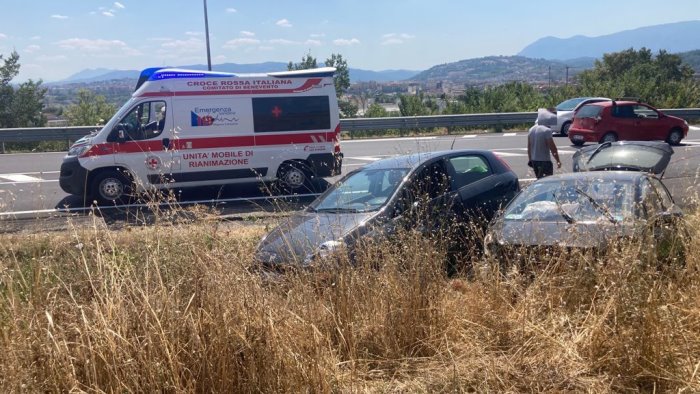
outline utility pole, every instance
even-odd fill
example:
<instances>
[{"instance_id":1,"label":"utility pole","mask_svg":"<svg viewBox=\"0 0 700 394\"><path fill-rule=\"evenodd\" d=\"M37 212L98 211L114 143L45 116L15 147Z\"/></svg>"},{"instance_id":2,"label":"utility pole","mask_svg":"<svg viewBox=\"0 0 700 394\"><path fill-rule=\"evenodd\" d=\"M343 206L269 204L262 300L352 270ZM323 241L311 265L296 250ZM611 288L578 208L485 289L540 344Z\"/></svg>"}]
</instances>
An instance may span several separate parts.
<instances>
[{"instance_id":1,"label":"utility pole","mask_svg":"<svg viewBox=\"0 0 700 394\"><path fill-rule=\"evenodd\" d=\"M568 86L568 79L570 66L567 65L566 68L566 86Z\"/></svg>"},{"instance_id":2,"label":"utility pole","mask_svg":"<svg viewBox=\"0 0 700 394\"><path fill-rule=\"evenodd\" d=\"M208 70L210 71L212 70L211 63L211 57L210 48L209 35L208 20L207 5L207 1L203 0L204 8L205 29L206 41L207 58Z\"/></svg>"},{"instance_id":3,"label":"utility pole","mask_svg":"<svg viewBox=\"0 0 700 394\"><path fill-rule=\"evenodd\" d=\"M551 65L549 65L548 68L548 88L551 89Z\"/></svg>"}]
</instances>

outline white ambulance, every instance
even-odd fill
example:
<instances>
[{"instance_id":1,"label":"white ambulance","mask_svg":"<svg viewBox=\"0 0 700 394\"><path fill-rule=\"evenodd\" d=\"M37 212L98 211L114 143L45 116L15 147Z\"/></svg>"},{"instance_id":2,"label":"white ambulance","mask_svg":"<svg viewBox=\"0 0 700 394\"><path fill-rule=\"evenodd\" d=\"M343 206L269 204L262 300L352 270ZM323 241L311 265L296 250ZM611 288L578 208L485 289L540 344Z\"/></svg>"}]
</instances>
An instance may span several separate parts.
<instances>
[{"instance_id":1,"label":"white ambulance","mask_svg":"<svg viewBox=\"0 0 700 394\"><path fill-rule=\"evenodd\" d=\"M340 174L341 163L339 113L333 77L335 68L325 68L262 74L238 74L189 70L152 68L142 72L132 97L99 132L81 139L72 145L61 167L59 183L65 192L106 203L126 201L126 197L146 190L251 182L275 182L290 192L302 190L313 177L328 177Z\"/></svg>"}]
</instances>

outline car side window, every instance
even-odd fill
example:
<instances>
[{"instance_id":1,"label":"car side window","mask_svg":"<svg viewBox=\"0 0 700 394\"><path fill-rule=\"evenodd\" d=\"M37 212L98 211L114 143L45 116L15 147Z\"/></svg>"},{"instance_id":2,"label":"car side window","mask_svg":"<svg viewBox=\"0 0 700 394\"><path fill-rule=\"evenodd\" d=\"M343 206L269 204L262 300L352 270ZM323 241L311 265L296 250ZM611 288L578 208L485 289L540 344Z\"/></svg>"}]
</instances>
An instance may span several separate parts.
<instances>
[{"instance_id":1,"label":"car side window","mask_svg":"<svg viewBox=\"0 0 700 394\"><path fill-rule=\"evenodd\" d=\"M449 157L448 161L454 172L454 177L453 181L456 190L457 189L487 177L493 173L488 163L485 158L479 155L462 155L462 156Z\"/></svg>"},{"instance_id":2,"label":"car side window","mask_svg":"<svg viewBox=\"0 0 700 394\"><path fill-rule=\"evenodd\" d=\"M659 196L664 210L667 210L673 206L674 204L673 200L665 186L656 178L649 178L650 181L653 187Z\"/></svg>"},{"instance_id":3,"label":"car side window","mask_svg":"<svg viewBox=\"0 0 700 394\"><path fill-rule=\"evenodd\" d=\"M164 128L166 112L165 101L152 101L139 104L126 114L115 127L112 139L116 139L117 133L123 133L123 139L136 141L150 139L160 135Z\"/></svg>"},{"instance_id":4,"label":"car side window","mask_svg":"<svg viewBox=\"0 0 700 394\"><path fill-rule=\"evenodd\" d=\"M654 119L658 119L659 117L657 112L650 108L642 105L635 105L634 107L633 105L633 110L635 117L639 118Z\"/></svg>"},{"instance_id":5,"label":"car side window","mask_svg":"<svg viewBox=\"0 0 700 394\"><path fill-rule=\"evenodd\" d=\"M416 196L426 197L429 199L434 199L446 193L450 190L450 180L442 160L430 164L418 173L414 179L412 188Z\"/></svg>"},{"instance_id":6,"label":"car side window","mask_svg":"<svg viewBox=\"0 0 700 394\"><path fill-rule=\"evenodd\" d=\"M635 118L637 117L632 106L630 105L614 105L611 112L613 117L622 118Z\"/></svg>"},{"instance_id":7,"label":"car side window","mask_svg":"<svg viewBox=\"0 0 700 394\"><path fill-rule=\"evenodd\" d=\"M641 182L641 202L643 211L648 219L653 216L657 213L665 211L664 209L661 198L647 178Z\"/></svg>"}]
</instances>

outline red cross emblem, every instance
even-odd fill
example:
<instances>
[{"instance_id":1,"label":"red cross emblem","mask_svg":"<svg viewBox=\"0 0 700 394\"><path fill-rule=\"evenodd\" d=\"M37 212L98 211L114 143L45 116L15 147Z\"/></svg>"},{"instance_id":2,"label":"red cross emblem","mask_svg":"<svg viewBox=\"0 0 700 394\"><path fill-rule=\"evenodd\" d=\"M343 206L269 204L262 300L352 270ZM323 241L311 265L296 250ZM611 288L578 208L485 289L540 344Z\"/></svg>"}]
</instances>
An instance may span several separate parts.
<instances>
[{"instance_id":1,"label":"red cross emblem","mask_svg":"<svg viewBox=\"0 0 700 394\"><path fill-rule=\"evenodd\" d=\"M272 114L275 118L279 118L281 116L282 112L282 111L278 106L274 106L272 110Z\"/></svg>"},{"instance_id":2,"label":"red cross emblem","mask_svg":"<svg viewBox=\"0 0 700 394\"><path fill-rule=\"evenodd\" d=\"M160 164L160 160L156 157L154 156L150 156L152 157L147 158L146 163L148 167L154 170L159 168Z\"/></svg>"}]
</instances>

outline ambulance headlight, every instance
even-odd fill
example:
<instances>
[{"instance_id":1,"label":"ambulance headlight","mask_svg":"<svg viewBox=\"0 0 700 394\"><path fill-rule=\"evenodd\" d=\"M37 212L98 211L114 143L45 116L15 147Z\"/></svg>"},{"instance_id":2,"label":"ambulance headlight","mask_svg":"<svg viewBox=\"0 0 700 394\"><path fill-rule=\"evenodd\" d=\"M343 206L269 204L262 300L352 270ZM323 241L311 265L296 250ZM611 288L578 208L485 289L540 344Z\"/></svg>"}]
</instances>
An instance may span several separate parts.
<instances>
[{"instance_id":1,"label":"ambulance headlight","mask_svg":"<svg viewBox=\"0 0 700 394\"><path fill-rule=\"evenodd\" d=\"M92 146L92 145L87 144L85 145L80 145L74 146L70 148L67 154L69 156L80 156L89 150Z\"/></svg>"}]
</instances>

